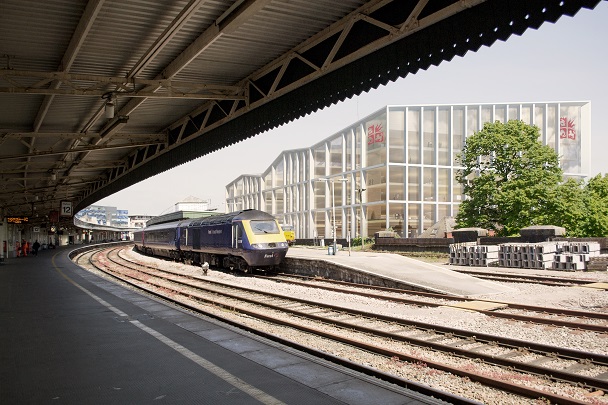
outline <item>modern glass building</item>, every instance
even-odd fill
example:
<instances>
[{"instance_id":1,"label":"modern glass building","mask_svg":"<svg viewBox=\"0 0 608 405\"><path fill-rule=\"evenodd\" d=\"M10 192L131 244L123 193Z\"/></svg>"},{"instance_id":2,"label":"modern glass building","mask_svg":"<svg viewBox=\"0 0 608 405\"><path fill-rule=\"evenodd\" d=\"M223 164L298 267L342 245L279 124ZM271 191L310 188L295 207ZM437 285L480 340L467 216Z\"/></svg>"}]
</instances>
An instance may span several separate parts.
<instances>
[{"instance_id":1,"label":"modern glass building","mask_svg":"<svg viewBox=\"0 0 608 405\"><path fill-rule=\"evenodd\" d=\"M372 236L376 232L390 228L404 236L417 236L444 216L455 216L464 197L461 185L454 179L459 168L457 157L467 137L480 130L486 122L520 120L540 127L543 143L557 150L565 176L587 177L589 172L590 146L590 102L543 102L528 103L395 106L387 106L311 147L282 152L262 175L242 175L226 186L226 203L229 211L251 208L259 209L275 215L280 221L294 226L297 238L333 237L334 219L337 238Z\"/></svg>"}]
</instances>

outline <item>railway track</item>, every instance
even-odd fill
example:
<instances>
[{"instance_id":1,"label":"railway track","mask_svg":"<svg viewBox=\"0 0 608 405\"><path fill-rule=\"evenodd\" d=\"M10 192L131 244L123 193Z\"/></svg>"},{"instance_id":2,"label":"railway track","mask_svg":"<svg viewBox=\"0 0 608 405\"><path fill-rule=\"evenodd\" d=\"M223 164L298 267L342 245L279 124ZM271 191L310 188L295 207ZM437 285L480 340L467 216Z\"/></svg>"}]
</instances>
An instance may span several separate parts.
<instances>
[{"instance_id":1,"label":"railway track","mask_svg":"<svg viewBox=\"0 0 608 405\"><path fill-rule=\"evenodd\" d=\"M515 283L530 283L551 286L575 286L593 283L593 281L562 277L554 277L509 273L490 272L471 270L467 270L451 267L451 270L464 274L475 276L475 277L487 280Z\"/></svg>"},{"instance_id":2,"label":"railway track","mask_svg":"<svg viewBox=\"0 0 608 405\"><path fill-rule=\"evenodd\" d=\"M490 317L509 319L518 321L604 333L608 333L608 313L574 310L526 305L496 300L485 300L448 296L441 294L366 285L312 277L283 274L277 274L281 278L262 276L255 277L291 284L317 288L335 292L347 293L423 307L438 307L449 306L463 308L463 304L480 302L485 303L505 305L505 307L491 310L469 308ZM426 299L416 299L412 297L421 297ZM404 295L413 298L403 298ZM396 295L389 295L385 293L391 293Z\"/></svg>"},{"instance_id":3,"label":"railway track","mask_svg":"<svg viewBox=\"0 0 608 405\"><path fill-rule=\"evenodd\" d=\"M266 322L281 325L348 345L365 351L416 364L425 364L429 367L462 376L505 391L532 398L544 397L555 403L573 403L571 399L552 394L549 389L539 390L485 376L462 367L450 365L449 357L484 362L493 366L498 366L523 376L531 374L535 378L581 386L588 390L608 390L608 356L482 334L388 316L276 294L211 281L206 277L187 276L173 272L144 266L124 259L118 253L119 248L110 250L91 254L88 259L100 269L148 291L173 299L185 305L192 300L219 308L223 308ZM439 361L430 361L428 356L414 354L421 349L443 353L446 359Z\"/></svg>"}]
</instances>

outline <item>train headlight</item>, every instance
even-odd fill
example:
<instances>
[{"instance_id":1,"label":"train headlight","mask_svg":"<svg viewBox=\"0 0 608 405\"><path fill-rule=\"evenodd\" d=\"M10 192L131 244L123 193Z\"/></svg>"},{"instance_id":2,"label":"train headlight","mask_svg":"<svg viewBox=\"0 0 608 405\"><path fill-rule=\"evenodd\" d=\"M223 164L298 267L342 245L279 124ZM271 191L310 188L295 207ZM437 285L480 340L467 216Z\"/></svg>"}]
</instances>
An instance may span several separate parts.
<instances>
[{"instance_id":1,"label":"train headlight","mask_svg":"<svg viewBox=\"0 0 608 405\"><path fill-rule=\"evenodd\" d=\"M261 244L255 243L250 246L254 249L262 249L263 247L263 245Z\"/></svg>"},{"instance_id":2,"label":"train headlight","mask_svg":"<svg viewBox=\"0 0 608 405\"><path fill-rule=\"evenodd\" d=\"M286 242L280 242L276 245L278 245L278 247L284 248L288 247L288 243Z\"/></svg>"}]
</instances>

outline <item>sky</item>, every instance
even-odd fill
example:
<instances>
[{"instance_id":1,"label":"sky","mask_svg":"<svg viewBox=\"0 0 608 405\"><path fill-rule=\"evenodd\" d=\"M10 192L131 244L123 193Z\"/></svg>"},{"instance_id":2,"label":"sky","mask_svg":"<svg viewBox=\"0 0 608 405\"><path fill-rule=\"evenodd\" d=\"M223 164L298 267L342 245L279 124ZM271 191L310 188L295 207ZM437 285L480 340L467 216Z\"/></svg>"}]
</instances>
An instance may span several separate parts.
<instances>
[{"instance_id":1,"label":"sky","mask_svg":"<svg viewBox=\"0 0 608 405\"><path fill-rule=\"evenodd\" d=\"M583 9L573 17L563 16L555 24L545 23L537 30L528 29L522 36L512 36L505 42L499 42L440 64L324 109L270 131L202 157L145 180L99 201L95 205L111 206L128 210L130 215L159 215L173 211L176 203L190 196L211 201L210 207L225 211L225 186L243 174L259 174L265 171L282 151L309 147L388 105L545 102L554 101L591 101L591 176L608 173L608 1L603 1L593 10Z\"/></svg>"}]
</instances>

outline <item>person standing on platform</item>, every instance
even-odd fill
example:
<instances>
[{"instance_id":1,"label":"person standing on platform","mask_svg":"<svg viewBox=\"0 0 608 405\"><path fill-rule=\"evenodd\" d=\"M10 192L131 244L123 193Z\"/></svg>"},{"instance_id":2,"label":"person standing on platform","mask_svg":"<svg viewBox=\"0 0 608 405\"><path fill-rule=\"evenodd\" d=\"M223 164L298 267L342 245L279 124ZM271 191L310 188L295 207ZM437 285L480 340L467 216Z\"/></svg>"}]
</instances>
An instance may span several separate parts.
<instances>
[{"instance_id":1,"label":"person standing on platform","mask_svg":"<svg viewBox=\"0 0 608 405\"><path fill-rule=\"evenodd\" d=\"M40 247L40 245L38 241L36 239L32 247L33 249L33 255L36 256L37 256L38 251Z\"/></svg>"},{"instance_id":2,"label":"person standing on platform","mask_svg":"<svg viewBox=\"0 0 608 405\"><path fill-rule=\"evenodd\" d=\"M21 252L23 257L25 257L27 256L28 244L25 239L22 239L21 246Z\"/></svg>"}]
</instances>

